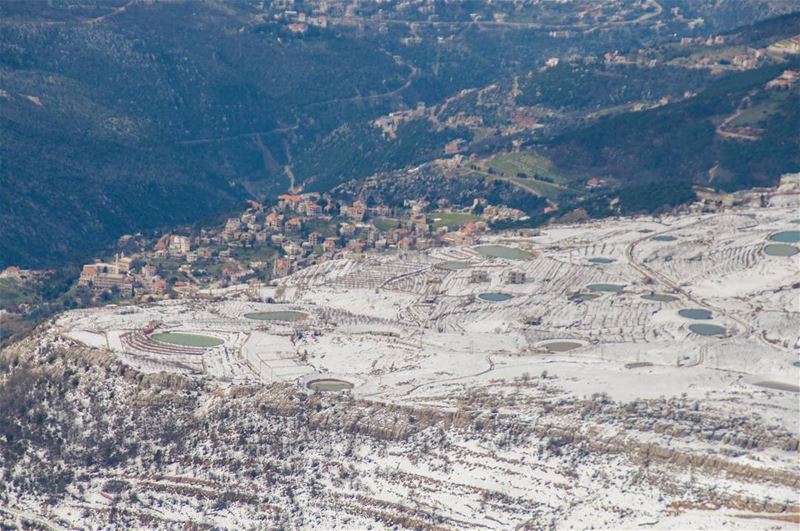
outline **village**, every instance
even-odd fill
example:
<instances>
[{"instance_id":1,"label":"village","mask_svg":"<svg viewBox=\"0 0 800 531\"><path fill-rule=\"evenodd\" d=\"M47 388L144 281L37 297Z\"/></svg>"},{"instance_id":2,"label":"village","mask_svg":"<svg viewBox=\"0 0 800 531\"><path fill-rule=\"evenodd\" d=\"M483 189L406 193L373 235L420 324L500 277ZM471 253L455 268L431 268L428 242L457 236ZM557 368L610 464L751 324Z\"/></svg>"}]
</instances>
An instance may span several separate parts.
<instances>
[{"instance_id":1,"label":"village","mask_svg":"<svg viewBox=\"0 0 800 531\"><path fill-rule=\"evenodd\" d=\"M281 194L274 206L268 207L251 200L240 215L227 218L223 225L201 229L193 234L189 229L166 233L151 239L140 234L121 236L114 258L84 264L77 285L90 289L98 301L132 298L148 302L164 298L195 297L200 289L219 288L245 283L257 284L287 276L303 268L336 259L361 257L386 251L412 251L444 246L474 245L479 235L488 231L492 221L525 219L525 212L501 205L489 205L484 199L476 199L470 209L451 209L448 201L442 198L433 204L423 200L409 200L398 208L383 204L373 205L358 199L349 204L338 203L325 193Z\"/></svg>"},{"instance_id":2,"label":"village","mask_svg":"<svg viewBox=\"0 0 800 531\"><path fill-rule=\"evenodd\" d=\"M123 235L109 253L84 264L75 280L66 279L73 286L64 295L64 308L123 302L152 302L167 299L208 297L216 289L237 285L266 286L304 269L340 259L363 260L377 254L432 250L437 248L470 246L492 239L494 222L502 221L525 221L528 217L523 211L503 205L493 205L481 198L475 198L469 207L458 207L443 198L433 202L421 199L404 200L401 206L392 206L356 199L352 202L338 201L326 193L281 194L271 207L249 199L244 210L215 225L204 227L176 227L169 230ZM699 187L696 191L699 201L690 208L706 212L721 211L735 205L751 204L765 207L764 194L743 193L719 194ZM0 272L0 282L31 288L45 284L62 271L22 269L13 265ZM1 311L25 316L37 310L35 303L7 304ZM473 271L473 282L483 282L483 271ZM531 228L521 231L527 236L535 236L540 230ZM509 283L525 282L512 271Z\"/></svg>"}]
</instances>

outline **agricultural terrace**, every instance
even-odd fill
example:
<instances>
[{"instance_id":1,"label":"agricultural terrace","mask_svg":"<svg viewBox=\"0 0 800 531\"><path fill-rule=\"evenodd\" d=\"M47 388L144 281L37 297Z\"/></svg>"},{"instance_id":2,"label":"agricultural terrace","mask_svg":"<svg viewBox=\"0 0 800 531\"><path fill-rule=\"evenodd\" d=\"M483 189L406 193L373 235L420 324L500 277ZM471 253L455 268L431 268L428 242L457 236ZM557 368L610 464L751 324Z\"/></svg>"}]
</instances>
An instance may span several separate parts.
<instances>
[{"instance_id":1,"label":"agricultural terrace","mask_svg":"<svg viewBox=\"0 0 800 531\"><path fill-rule=\"evenodd\" d=\"M794 245L793 205L779 205L772 208L654 218L634 218L547 227L539 236L523 237L511 232L488 235L476 245L328 261L299 271L276 282L253 289L230 289L224 299L167 301L135 308L111 307L71 311L60 316L52 333L91 347L111 351L124 362L147 372L172 372L217 380L227 385L243 382L286 382L313 392L343 392L373 399L433 402L448 389L480 387L495 379L512 379L546 370L564 392L582 395L602 392L619 399L655 398L665 394L704 398L708 393L755 402L763 392L778 393L774 408L763 414L782 422L789 419L796 396L792 390L799 376L797 305L800 274L797 256L771 256L763 251L766 244ZM173 339L207 337L203 343ZM767 388L751 382L772 382Z\"/></svg>"}]
</instances>

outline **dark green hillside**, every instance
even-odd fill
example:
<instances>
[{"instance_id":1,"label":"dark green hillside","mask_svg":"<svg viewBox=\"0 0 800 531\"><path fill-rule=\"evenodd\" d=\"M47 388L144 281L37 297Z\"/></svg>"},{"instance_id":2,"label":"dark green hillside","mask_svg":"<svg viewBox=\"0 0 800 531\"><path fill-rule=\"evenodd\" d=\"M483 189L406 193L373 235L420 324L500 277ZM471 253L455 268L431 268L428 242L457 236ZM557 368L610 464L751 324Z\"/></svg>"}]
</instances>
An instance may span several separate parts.
<instances>
[{"instance_id":1,"label":"dark green hillside","mask_svg":"<svg viewBox=\"0 0 800 531\"><path fill-rule=\"evenodd\" d=\"M324 190L329 189L346 180L366 178L376 172L386 172L422 162L442 155L442 145L456 138L468 139L471 135L465 131L460 132L448 129L437 132L428 121L420 119L408 122L399 127L397 133L398 138L394 140L384 138L378 128L368 123L349 125L337 130L322 142L302 154L295 168L296 175L308 183L308 190Z\"/></svg>"},{"instance_id":2,"label":"dark green hillside","mask_svg":"<svg viewBox=\"0 0 800 531\"><path fill-rule=\"evenodd\" d=\"M797 64L784 64L730 75L714 83L695 98L650 110L614 116L587 127L568 132L548 142L548 152L557 165L570 171L612 178L625 183L685 179L725 189L774 184L781 173L800 170L800 122L798 92L765 91L764 84L788 68L797 68ZM751 104L766 100L774 100L774 113L757 125L763 130L756 141L739 140L723 137L715 132L717 125L734 113L748 94Z\"/></svg>"},{"instance_id":3,"label":"dark green hillside","mask_svg":"<svg viewBox=\"0 0 800 531\"><path fill-rule=\"evenodd\" d=\"M638 65L619 65L563 63L542 72L535 72L520 82L522 95L517 98L517 102L524 105L543 105L567 110L600 108L642 101L656 101L663 97L682 98L685 91L696 91L704 87L711 77L706 70L681 68L666 66L645 67Z\"/></svg>"},{"instance_id":4,"label":"dark green hillside","mask_svg":"<svg viewBox=\"0 0 800 531\"><path fill-rule=\"evenodd\" d=\"M213 3L183 2L133 6L96 24L84 23L90 17L109 13L111 4L96 3L95 7L33 9L33 2L8 2L0 5L0 18L16 22L0 26L0 139L2 206L0 213L0 265L46 266L66 259L83 258L123 233L150 227L189 221L229 207L249 193L272 194L286 190L289 183L283 171L288 156L356 114L348 100L392 91L402 86L411 70L365 40L334 32L321 32L301 38L286 36L274 27L254 22L251 3L236 3L226 10ZM387 111L376 103L362 103L360 112L370 117Z\"/></svg>"},{"instance_id":5,"label":"dark green hillside","mask_svg":"<svg viewBox=\"0 0 800 531\"><path fill-rule=\"evenodd\" d=\"M797 35L800 30L800 12L793 12L759 21L724 33L725 35L734 37L734 42L746 43L752 45L765 45L778 39L791 37Z\"/></svg>"},{"instance_id":6,"label":"dark green hillside","mask_svg":"<svg viewBox=\"0 0 800 531\"><path fill-rule=\"evenodd\" d=\"M0 182L0 222L3 228L0 251L4 263L41 264L43 256L58 258L86 256L119 234L161 224L185 222L225 208L244 195L242 190L212 175L203 174L189 161L175 158L173 153L157 146L131 147L108 142L93 142L89 144L65 138L54 144L52 136L44 137L17 124L5 124L0 138L5 152L22 154L33 145L50 146L28 160L5 155Z\"/></svg>"}]
</instances>

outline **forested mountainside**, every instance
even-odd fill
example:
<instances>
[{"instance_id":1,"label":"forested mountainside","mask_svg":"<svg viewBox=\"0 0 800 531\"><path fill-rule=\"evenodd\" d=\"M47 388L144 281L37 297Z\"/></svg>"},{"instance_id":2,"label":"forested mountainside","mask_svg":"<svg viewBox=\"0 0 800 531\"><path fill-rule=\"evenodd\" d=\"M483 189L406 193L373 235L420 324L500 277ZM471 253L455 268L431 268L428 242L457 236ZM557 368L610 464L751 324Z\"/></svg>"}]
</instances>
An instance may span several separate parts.
<instances>
[{"instance_id":1,"label":"forested mountainside","mask_svg":"<svg viewBox=\"0 0 800 531\"><path fill-rule=\"evenodd\" d=\"M55 11L56 21L11 17L8 11L27 6L4 5L6 22L2 27L2 151L3 235L0 252L4 262L46 262L90 251L101 241L148 226L190 221L224 208L246 195L251 183L269 193L287 190L289 182L281 170L285 159L279 134L297 127L296 109L358 94L381 93L401 86L410 69L397 64L387 53L349 36L283 42L253 26L239 33L245 13L193 2L135 6L116 16L93 23L82 17L67 17L68 9Z\"/></svg>"},{"instance_id":2,"label":"forested mountainside","mask_svg":"<svg viewBox=\"0 0 800 531\"><path fill-rule=\"evenodd\" d=\"M788 68L798 69L800 62L795 62L727 75L693 98L645 111L613 116L586 127L568 131L547 143L547 151L559 167L575 172L585 172L622 181L626 183L685 180L726 190L772 185L781 174L800 169L800 90L777 91L766 89L765 85ZM741 119L743 127L752 127L752 137L732 132L727 135L723 125L728 118Z\"/></svg>"},{"instance_id":3,"label":"forested mountainside","mask_svg":"<svg viewBox=\"0 0 800 531\"><path fill-rule=\"evenodd\" d=\"M291 10L260 2L126 1L5 2L0 7L0 265L49 266L87 257L123 233L191 221L222 212L248 197L266 200L290 189L326 190L344 182L441 158L445 145L458 139L463 154L505 149L515 140L539 142L552 136L569 140L553 150L554 159L581 171L618 172L618 166L591 153L604 148L586 141L581 129L601 115L625 113L636 103L650 105L661 98L681 99L686 92L702 91L721 76L710 69L662 63L676 39L725 33L730 38L763 44L793 34L797 17L756 25L744 33L734 27L797 9L789 0L754 0L733 5L714 2L600 2L593 21L585 20L580 2L531 4L436 3L412 9L397 2L348 8L340 3L297 3ZM393 136L375 126L375 119L420 108L438 110L401 123ZM603 55L648 49L658 57L629 64L606 64ZM784 164L772 162L751 182L768 182ZM752 164L777 156L765 134L761 158ZM623 182L640 170L632 161L621 169ZM562 58L562 65L549 70L543 67L551 58ZM725 177L734 186L750 183L745 178ZM497 87L494 102L481 91ZM652 115L619 118L636 123ZM661 177L669 172L651 171L648 177ZM535 116L533 126L518 117Z\"/></svg>"}]
</instances>

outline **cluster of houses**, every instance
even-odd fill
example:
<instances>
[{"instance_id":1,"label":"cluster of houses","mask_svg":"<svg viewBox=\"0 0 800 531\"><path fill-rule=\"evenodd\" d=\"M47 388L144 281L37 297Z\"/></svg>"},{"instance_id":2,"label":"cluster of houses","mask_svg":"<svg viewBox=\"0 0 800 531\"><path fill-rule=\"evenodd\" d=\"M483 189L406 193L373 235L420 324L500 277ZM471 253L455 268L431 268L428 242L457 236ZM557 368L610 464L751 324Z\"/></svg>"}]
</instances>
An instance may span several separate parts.
<instances>
[{"instance_id":1,"label":"cluster of houses","mask_svg":"<svg viewBox=\"0 0 800 531\"><path fill-rule=\"evenodd\" d=\"M161 295L166 294L168 287L167 281L159 274L154 266L146 264L141 266L137 272L133 268L133 258L120 254L116 254L113 262L104 262L100 261L84 265L78 280L78 285L86 287L98 294L108 292L121 297L133 297L135 287L140 294ZM181 285L177 285L175 289L180 289Z\"/></svg>"},{"instance_id":2,"label":"cluster of houses","mask_svg":"<svg viewBox=\"0 0 800 531\"><path fill-rule=\"evenodd\" d=\"M9 266L0 273L0 279L9 279L17 281L34 281L46 273L37 270L23 269L16 266Z\"/></svg>"},{"instance_id":3,"label":"cluster of houses","mask_svg":"<svg viewBox=\"0 0 800 531\"><path fill-rule=\"evenodd\" d=\"M774 90L789 90L795 85L800 77L800 72L793 70L785 70L782 74L766 83L766 88Z\"/></svg>"},{"instance_id":4,"label":"cluster of houses","mask_svg":"<svg viewBox=\"0 0 800 531\"><path fill-rule=\"evenodd\" d=\"M477 220L466 223L453 230L445 226L434 228L431 217L425 211L431 206L430 202L417 200L406 201L402 208L394 208L384 204L370 206L364 200L356 200L349 204L338 204L329 198L313 193L280 195L276 206L263 213L264 224L247 225L247 231L240 226L240 230L231 234L232 238L246 241L250 239L267 241L281 248L284 255L275 259L272 274L276 277L288 275L302 266L348 255L394 249L405 251L426 249L439 245L462 245L474 243L476 234L488 229L487 221ZM240 222L247 216L260 218L259 208L251 208L242 215ZM310 227L319 227L320 223L327 224L327 235ZM237 225L236 217L226 222L226 227ZM490 215L495 207L488 206Z\"/></svg>"},{"instance_id":5,"label":"cluster of houses","mask_svg":"<svg viewBox=\"0 0 800 531\"><path fill-rule=\"evenodd\" d=\"M297 34L302 34L308 31L309 26L315 26L321 28L325 28L328 26L327 3L323 2L309 11L309 13L298 9L293 0L275 0L267 5L262 2L262 9L269 7L272 19L277 22L284 25L291 32Z\"/></svg>"},{"instance_id":6,"label":"cluster of houses","mask_svg":"<svg viewBox=\"0 0 800 531\"><path fill-rule=\"evenodd\" d=\"M402 251L421 250L444 245L473 245L481 233L489 229L488 220L520 214L506 207L490 205L479 198L459 219L465 220L454 227L448 227L437 216L453 215L449 202L443 199L433 204L425 200L408 200L400 207L369 203L360 199L347 203L337 202L326 193L281 194L273 206L267 207L252 200L240 215L226 219L221 226L204 228L193 233L165 234L154 240L144 240L132 256L117 255L112 261L84 264L78 284L91 289L99 296L106 291L120 297L143 296L154 297L195 293L198 288L223 286L286 276L303 267L341 257L358 257L364 254L393 249ZM120 241L128 243L134 236L125 236Z\"/></svg>"}]
</instances>

